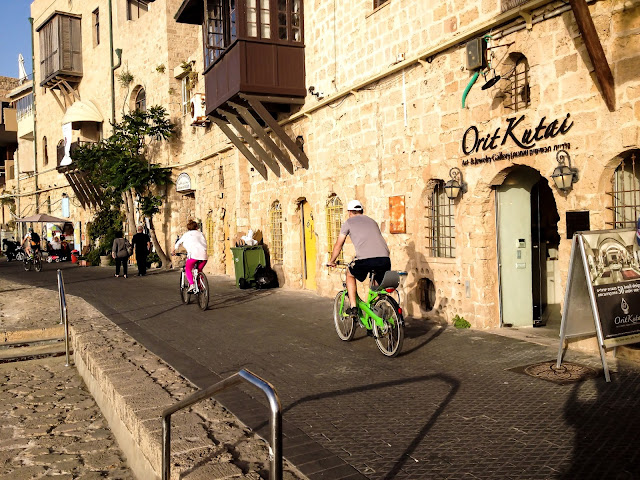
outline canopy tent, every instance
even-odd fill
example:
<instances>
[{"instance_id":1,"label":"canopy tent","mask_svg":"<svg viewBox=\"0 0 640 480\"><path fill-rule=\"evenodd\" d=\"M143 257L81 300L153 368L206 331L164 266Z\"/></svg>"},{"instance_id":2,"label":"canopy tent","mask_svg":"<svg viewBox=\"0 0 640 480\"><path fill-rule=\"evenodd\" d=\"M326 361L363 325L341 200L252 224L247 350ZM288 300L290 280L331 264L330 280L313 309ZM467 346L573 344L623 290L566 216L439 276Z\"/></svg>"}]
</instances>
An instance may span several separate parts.
<instances>
[{"instance_id":1,"label":"canopy tent","mask_svg":"<svg viewBox=\"0 0 640 480\"><path fill-rule=\"evenodd\" d=\"M28 217L23 218L19 219L16 219L16 222L29 223L29 222L36 223L61 223L70 222L70 219L64 219L45 214L36 214Z\"/></svg>"}]
</instances>

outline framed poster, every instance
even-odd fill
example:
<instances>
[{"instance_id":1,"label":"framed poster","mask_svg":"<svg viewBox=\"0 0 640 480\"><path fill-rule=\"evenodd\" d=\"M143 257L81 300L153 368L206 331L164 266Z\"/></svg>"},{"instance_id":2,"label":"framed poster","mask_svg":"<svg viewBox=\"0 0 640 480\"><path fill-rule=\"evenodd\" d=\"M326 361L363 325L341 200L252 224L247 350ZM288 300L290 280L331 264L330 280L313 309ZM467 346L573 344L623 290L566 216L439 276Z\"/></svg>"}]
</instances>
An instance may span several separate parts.
<instances>
[{"instance_id":1,"label":"framed poster","mask_svg":"<svg viewBox=\"0 0 640 480\"><path fill-rule=\"evenodd\" d=\"M557 367L561 365L563 344L565 338L596 335L606 380L610 381L604 349L632 343L640 342L640 247L637 242L635 229L610 230L578 232L573 237L571 256L562 317Z\"/></svg>"},{"instance_id":2,"label":"framed poster","mask_svg":"<svg viewBox=\"0 0 640 480\"><path fill-rule=\"evenodd\" d=\"M405 198L403 194L402 196L395 196L389 197L390 226L390 233L406 233L405 204Z\"/></svg>"}]
</instances>

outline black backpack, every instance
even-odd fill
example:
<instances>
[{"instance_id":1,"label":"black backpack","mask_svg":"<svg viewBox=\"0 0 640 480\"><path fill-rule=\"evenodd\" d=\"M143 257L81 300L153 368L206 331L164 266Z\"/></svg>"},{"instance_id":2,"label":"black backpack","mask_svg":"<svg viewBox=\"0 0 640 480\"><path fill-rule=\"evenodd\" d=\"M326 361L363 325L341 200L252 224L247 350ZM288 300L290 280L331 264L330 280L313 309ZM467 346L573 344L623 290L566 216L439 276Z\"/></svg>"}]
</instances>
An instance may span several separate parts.
<instances>
[{"instance_id":1,"label":"black backpack","mask_svg":"<svg viewBox=\"0 0 640 480\"><path fill-rule=\"evenodd\" d=\"M257 265L254 277L257 289L277 288L279 285L277 275L275 271L269 267L265 267L261 265Z\"/></svg>"},{"instance_id":2,"label":"black backpack","mask_svg":"<svg viewBox=\"0 0 640 480\"><path fill-rule=\"evenodd\" d=\"M32 232L30 237L33 244L38 244L40 243L40 239L39 235L35 232Z\"/></svg>"}]
</instances>

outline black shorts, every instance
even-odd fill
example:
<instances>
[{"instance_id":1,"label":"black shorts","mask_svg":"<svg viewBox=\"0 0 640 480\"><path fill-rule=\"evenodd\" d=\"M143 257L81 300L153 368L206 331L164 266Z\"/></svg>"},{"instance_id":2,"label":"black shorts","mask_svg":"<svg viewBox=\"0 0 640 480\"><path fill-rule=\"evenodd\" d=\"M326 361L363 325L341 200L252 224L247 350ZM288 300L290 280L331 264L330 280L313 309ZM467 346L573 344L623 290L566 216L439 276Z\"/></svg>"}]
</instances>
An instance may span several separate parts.
<instances>
[{"instance_id":1,"label":"black shorts","mask_svg":"<svg viewBox=\"0 0 640 480\"><path fill-rule=\"evenodd\" d=\"M385 275L383 274L391 269L390 257L376 257L357 260L349 268L350 272L358 281L363 282L369 274L373 271L375 280L379 283Z\"/></svg>"}]
</instances>

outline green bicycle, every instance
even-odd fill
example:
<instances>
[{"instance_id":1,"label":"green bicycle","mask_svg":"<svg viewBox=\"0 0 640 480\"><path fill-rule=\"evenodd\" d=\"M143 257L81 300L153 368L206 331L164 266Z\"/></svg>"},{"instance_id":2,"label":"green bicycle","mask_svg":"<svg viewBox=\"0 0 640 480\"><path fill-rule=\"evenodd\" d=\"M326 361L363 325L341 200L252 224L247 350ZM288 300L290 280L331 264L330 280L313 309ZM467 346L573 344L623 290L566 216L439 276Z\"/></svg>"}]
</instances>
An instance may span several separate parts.
<instances>
[{"instance_id":1,"label":"green bicycle","mask_svg":"<svg viewBox=\"0 0 640 480\"><path fill-rule=\"evenodd\" d=\"M349 315L345 312L351 307L346 288L346 277L343 281L343 290L336 295L334 302L333 312L335 328L340 340L349 341L353 339L357 325L367 330L367 334L374 337L377 346L381 353L388 357L396 357L401 350L404 338L404 321L401 308L391 295L397 288L400 282L400 277L397 271L387 271L383 279L378 286L372 286L370 282L366 303L357 296L357 306L359 310L359 314L357 318ZM373 271L368 277L373 279Z\"/></svg>"}]
</instances>

